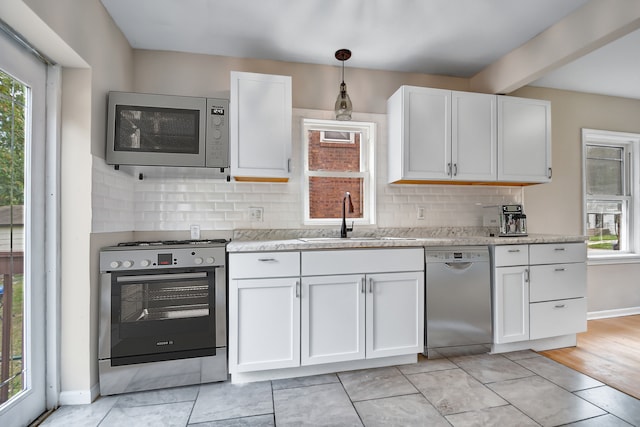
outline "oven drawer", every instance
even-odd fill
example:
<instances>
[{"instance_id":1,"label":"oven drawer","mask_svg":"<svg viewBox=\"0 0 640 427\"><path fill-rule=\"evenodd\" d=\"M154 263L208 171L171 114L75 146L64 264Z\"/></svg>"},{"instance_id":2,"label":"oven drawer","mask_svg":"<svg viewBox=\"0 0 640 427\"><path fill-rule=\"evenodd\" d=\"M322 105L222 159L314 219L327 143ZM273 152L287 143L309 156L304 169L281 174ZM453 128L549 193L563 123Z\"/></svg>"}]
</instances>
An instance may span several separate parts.
<instances>
[{"instance_id":1,"label":"oven drawer","mask_svg":"<svg viewBox=\"0 0 640 427\"><path fill-rule=\"evenodd\" d=\"M257 253L233 253L229 255L229 277L232 279L255 278L284 277L300 276L300 252L259 252Z\"/></svg>"}]
</instances>

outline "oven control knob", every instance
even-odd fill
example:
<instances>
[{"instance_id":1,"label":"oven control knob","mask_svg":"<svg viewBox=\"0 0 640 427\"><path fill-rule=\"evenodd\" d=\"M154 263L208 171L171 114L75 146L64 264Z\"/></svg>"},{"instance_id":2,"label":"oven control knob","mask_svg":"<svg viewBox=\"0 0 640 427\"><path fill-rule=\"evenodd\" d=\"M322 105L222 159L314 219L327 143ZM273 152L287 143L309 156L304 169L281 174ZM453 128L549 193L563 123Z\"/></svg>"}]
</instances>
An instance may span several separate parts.
<instances>
[{"instance_id":1,"label":"oven control knob","mask_svg":"<svg viewBox=\"0 0 640 427\"><path fill-rule=\"evenodd\" d=\"M194 259L194 263L197 265L199 265L203 263L203 259L201 257L197 257Z\"/></svg>"},{"instance_id":2,"label":"oven control knob","mask_svg":"<svg viewBox=\"0 0 640 427\"><path fill-rule=\"evenodd\" d=\"M209 264L213 264L215 260L214 257L207 257L206 259L206 263Z\"/></svg>"},{"instance_id":3,"label":"oven control knob","mask_svg":"<svg viewBox=\"0 0 640 427\"><path fill-rule=\"evenodd\" d=\"M116 268L120 267L121 263L118 261L113 261L110 263L110 267L115 269Z\"/></svg>"},{"instance_id":4,"label":"oven control knob","mask_svg":"<svg viewBox=\"0 0 640 427\"><path fill-rule=\"evenodd\" d=\"M132 267L134 263L133 261L127 260L122 263L123 265L123 267L128 268Z\"/></svg>"},{"instance_id":5,"label":"oven control knob","mask_svg":"<svg viewBox=\"0 0 640 427\"><path fill-rule=\"evenodd\" d=\"M151 263L151 261L149 260L142 260L140 263L141 266L144 267L148 267Z\"/></svg>"}]
</instances>

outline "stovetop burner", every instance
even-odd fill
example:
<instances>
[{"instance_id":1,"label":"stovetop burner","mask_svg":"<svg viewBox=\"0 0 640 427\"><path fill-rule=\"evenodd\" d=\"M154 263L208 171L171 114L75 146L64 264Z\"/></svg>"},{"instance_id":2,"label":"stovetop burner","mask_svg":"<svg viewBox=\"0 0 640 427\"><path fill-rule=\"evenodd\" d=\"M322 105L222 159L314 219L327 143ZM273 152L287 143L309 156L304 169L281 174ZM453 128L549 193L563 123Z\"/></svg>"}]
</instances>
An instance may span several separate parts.
<instances>
[{"instance_id":1,"label":"stovetop burner","mask_svg":"<svg viewBox=\"0 0 640 427\"><path fill-rule=\"evenodd\" d=\"M124 242L117 245L119 247L139 247L156 246L179 245L195 245L218 244L223 244L228 243L228 239L203 239L201 240L174 240L152 241L142 241Z\"/></svg>"}]
</instances>

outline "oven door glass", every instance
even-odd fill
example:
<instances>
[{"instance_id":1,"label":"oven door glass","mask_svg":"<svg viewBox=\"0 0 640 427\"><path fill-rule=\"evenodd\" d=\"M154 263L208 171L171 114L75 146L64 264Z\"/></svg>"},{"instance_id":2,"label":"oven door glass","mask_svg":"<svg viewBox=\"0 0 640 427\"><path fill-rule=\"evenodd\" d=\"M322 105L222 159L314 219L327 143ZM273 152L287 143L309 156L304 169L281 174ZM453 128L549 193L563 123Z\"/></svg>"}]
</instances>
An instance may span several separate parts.
<instances>
[{"instance_id":1,"label":"oven door glass","mask_svg":"<svg viewBox=\"0 0 640 427\"><path fill-rule=\"evenodd\" d=\"M142 271L113 274L111 291L112 307L111 349L112 365L126 364L189 357L197 357L215 354L215 269L197 270L172 269L155 272Z\"/></svg>"}]
</instances>

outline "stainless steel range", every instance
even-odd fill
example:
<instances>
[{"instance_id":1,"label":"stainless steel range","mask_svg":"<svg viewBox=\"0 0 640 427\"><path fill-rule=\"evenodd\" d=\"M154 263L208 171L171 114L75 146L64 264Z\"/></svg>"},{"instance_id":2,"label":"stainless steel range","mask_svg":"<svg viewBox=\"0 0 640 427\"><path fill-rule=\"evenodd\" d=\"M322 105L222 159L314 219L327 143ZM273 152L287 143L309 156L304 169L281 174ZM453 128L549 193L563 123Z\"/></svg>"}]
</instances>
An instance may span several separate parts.
<instances>
[{"instance_id":1,"label":"stainless steel range","mask_svg":"<svg viewBox=\"0 0 640 427\"><path fill-rule=\"evenodd\" d=\"M112 247L103 248L100 253L101 287L99 353L99 373L101 394L105 395L227 380L226 252L225 248L227 240L216 240L156 241L128 242Z\"/></svg>"}]
</instances>

